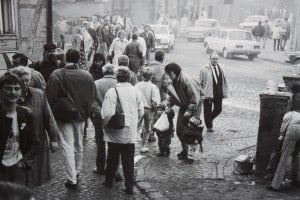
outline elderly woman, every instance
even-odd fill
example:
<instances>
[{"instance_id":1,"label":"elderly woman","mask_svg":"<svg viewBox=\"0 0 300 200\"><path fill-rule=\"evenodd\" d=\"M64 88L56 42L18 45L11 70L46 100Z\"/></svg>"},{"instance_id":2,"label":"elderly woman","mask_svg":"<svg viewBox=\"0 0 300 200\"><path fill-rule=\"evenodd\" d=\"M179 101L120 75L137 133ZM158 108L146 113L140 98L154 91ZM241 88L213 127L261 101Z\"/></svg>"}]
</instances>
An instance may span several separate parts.
<instances>
[{"instance_id":1,"label":"elderly woman","mask_svg":"<svg viewBox=\"0 0 300 200\"><path fill-rule=\"evenodd\" d=\"M113 41L109 49L109 55L112 56L112 52L114 52L113 60L113 64L116 65L118 64L118 60L119 56L123 55L126 47L128 43L128 41L125 37L125 31L121 30L119 32L118 30L117 36Z\"/></svg>"},{"instance_id":2,"label":"elderly woman","mask_svg":"<svg viewBox=\"0 0 300 200\"><path fill-rule=\"evenodd\" d=\"M111 188L113 183L113 179L117 170L119 161L119 156L121 156L122 163L125 180L125 192L128 194L133 194L134 176L134 161L135 143L137 132L137 125L139 120L143 116L144 112L143 108L144 108L140 94L137 88L133 87L129 82L130 76L129 68L121 67L117 70L116 77L118 82L115 87L109 89L105 96L105 98L102 107L101 113L104 123L104 140L108 142L108 146L107 165L105 175L105 180L103 184L106 187ZM115 116L117 101L118 97L125 116L125 127L121 129L116 129L108 128L107 125L114 114Z\"/></svg>"},{"instance_id":3,"label":"elderly woman","mask_svg":"<svg viewBox=\"0 0 300 200\"><path fill-rule=\"evenodd\" d=\"M283 120L280 131L280 135L279 140L283 140L283 144L281 150L281 155L275 174L273 179L271 185L266 188L270 190L273 191L279 191L280 187L281 184L285 177L285 172L289 157L295 152L296 147L297 143L299 147L300 137L300 115L299 111L292 111L285 114ZM292 166L295 167L295 161L293 158L292 162L293 160Z\"/></svg>"},{"instance_id":4,"label":"elderly woman","mask_svg":"<svg viewBox=\"0 0 300 200\"><path fill-rule=\"evenodd\" d=\"M38 186L51 179L51 175L50 162L50 150L55 151L59 145L57 144L58 138L58 128L55 121L47 100L44 94L41 90L29 87L29 84L31 76L31 72L28 68L24 67L17 67L12 70L13 73L17 74L21 81L21 87L22 93L20 99L18 100L18 104L30 108L32 111L36 128L38 132L40 139L40 145L37 153L34 158L34 163L31 170L28 172L29 178L29 187L33 187ZM50 138L50 147L49 142L48 138Z\"/></svg>"}]
</instances>

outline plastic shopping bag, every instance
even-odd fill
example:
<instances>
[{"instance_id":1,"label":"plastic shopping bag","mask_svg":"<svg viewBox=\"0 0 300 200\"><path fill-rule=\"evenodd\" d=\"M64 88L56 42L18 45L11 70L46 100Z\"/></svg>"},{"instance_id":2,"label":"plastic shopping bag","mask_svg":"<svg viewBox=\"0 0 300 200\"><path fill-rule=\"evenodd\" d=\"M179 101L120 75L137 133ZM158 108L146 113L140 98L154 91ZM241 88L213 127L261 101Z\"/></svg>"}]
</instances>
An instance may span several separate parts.
<instances>
[{"instance_id":1,"label":"plastic shopping bag","mask_svg":"<svg viewBox=\"0 0 300 200\"><path fill-rule=\"evenodd\" d=\"M154 123L153 129L154 131L158 131L163 132L168 130L169 128L169 123L167 114L164 111L162 114L155 124Z\"/></svg>"}]
</instances>

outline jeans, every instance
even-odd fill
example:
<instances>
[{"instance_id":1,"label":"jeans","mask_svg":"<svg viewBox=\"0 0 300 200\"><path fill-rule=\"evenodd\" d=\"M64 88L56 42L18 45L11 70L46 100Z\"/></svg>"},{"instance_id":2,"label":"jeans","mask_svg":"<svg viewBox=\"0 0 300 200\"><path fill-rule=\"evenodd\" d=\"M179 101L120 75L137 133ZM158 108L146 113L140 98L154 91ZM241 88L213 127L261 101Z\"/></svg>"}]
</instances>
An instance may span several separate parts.
<instances>
[{"instance_id":1,"label":"jeans","mask_svg":"<svg viewBox=\"0 0 300 200\"><path fill-rule=\"evenodd\" d=\"M125 180L125 187L128 189L132 189L134 184L134 159L135 145L134 143L124 144L114 143L108 142L108 146L107 165L105 175L105 181L109 183L110 184L112 184L114 178L118 168L119 160L120 154L122 163L124 176Z\"/></svg>"},{"instance_id":2,"label":"jeans","mask_svg":"<svg viewBox=\"0 0 300 200\"><path fill-rule=\"evenodd\" d=\"M148 144L148 140L152 130L152 128L153 122L152 124L154 114L153 111L152 111L148 108L144 108L144 115L142 119L140 120L143 121L143 125L142 138L142 145L145 146ZM140 123L142 123L141 121Z\"/></svg>"},{"instance_id":3,"label":"jeans","mask_svg":"<svg viewBox=\"0 0 300 200\"><path fill-rule=\"evenodd\" d=\"M207 128L213 128L213 120L221 113L222 109L222 98L219 98L215 99L205 99L204 102L204 120ZM213 106L213 110L212 108Z\"/></svg>"},{"instance_id":4,"label":"jeans","mask_svg":"<svg viewBox=\"0 0 300 200\"><path fill-rule=\"evenodd\" d=\"M59 131L59 135L63 151L64 161L65 168L67 173L67 179L73 183L74 184L78 183L77 182L77 174L79 174L81 170L82 166L83 150L83 141L84 121L75 120L66 123L62 123L58 122Z\"/></svg>"},{"instance_id":5,"label":"jeans","mask_svg":"<svg viewBox=\"0 0 300 200\"><path fill-rule=\"evenodd\" d=\"M280 39L274 39L274 45L273 43L274 49L274 51L276 51L276 47L277 45L277 50L280 50L279 46L280 48Z\"/></svg>"}]
</instances>

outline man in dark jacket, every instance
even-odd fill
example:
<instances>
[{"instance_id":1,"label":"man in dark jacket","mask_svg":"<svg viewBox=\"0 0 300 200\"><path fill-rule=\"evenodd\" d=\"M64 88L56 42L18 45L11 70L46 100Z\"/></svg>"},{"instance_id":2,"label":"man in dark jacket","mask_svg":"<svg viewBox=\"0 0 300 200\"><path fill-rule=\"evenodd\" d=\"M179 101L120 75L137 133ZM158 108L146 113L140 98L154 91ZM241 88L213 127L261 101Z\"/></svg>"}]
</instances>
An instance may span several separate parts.
<instances>
[{"instance_id":1,"label":"man in dark jacket","mask_svg":"<svg viewBox=\"0 0 300 200\"><path fill-rule=\"evenodd\" d=\"M141 35L145 40L147 49L146 52L146 57L147 61L149 61L151 49L154 49L155 47L155 37L151 31L150 32L150 27L151 26L147 25L144 27L144 31Z\"/></svg>"},{"instance_id":2,"label":"man in dark jacket","mask_svg":"<svg viewBox=\"0 0 300 200\"><path fill-rule=\"evenodd\" d=\"M77 64L80 58L80 54L77 50L69 49L66 54L66 66L62 69L55 70L50 77L47 85L46 92L49 103L52 109L55 108L55 104L62 98L61 94L66 94L69 104L73 105L78 112L78 115L72 119L64 121L58 118L60 116L52 110L55 117L56 117L58 126L60 130L59 135L63 150L64 153L65 165L67 173L67 181L64 185L68 188L74 189L77 188L78 178L82 166L83 148L83 133L85 120L90 116L92 103L96 98L97 94L95 84L91 75L87 71L80 69Z\"/></svg>"},{"instance_id":3,"label":"man in dark jacket","mask_svg":"<svg viewBox=\"0 0 300 200\"><path fill-rule=\"evenodd\" d=\"M0 149L0 181L11 182L27 186L28 179L26 171L32 166L34 156L39 148L40 142L38 135L33 123L33 116L29 108L17 106L17 102L21 94L21 82L17 75L11 72L8 72L1 77L0 78Z\"/></svg>"},{"instance_id":4,"label":"man in dark jacket","mask_svg":"<svg viewBox=\"0 0 300 200\"><path fill-rule=\"evenodd\" d=\"M141 44L137 41L138 36L136 34L132 34L132 42L131 42L126 46L125 50L124 55L127 55L129 59L129 69L135 73L136 74L137 74L141 67L143 63L143 58L142 53L143 53Z\"/></svg>"},{"instance_id":5,"label":"man in dark jacket","mask_svg":"<svg viewBox=\"0 0 300 200\"><path fill-rule=\"evenodd\" d=\"M178 115L176 129L177 135L181 143L182 147L182 151L177 155L179 160L187 160L187 144L183 141L184 120L193 116L200 117L200 113L201 109L199 108L201 104L200 103L200 89L196 81L190 78L181 72L181 67L175 63L170 63L165 67L165 71L168 75L172 81L172 84L168 86L168 94L169 96L166 101L166 106L167 106L166 110L167 114L171 109L170 109L174 104L180 107ZM170 88L171 85L174 88Z\"/></svg>"},{"instance_id":6,"label":"man in dark jacket","mask_svg":"<svg viewBox=\"0 0 300 200\"><path fill-rule=\"evenodd\" d=\"M253 36L256 38L257 42L260 42L265 33L265 29L263 25L262 27L262 21L259 21L257 27L256 25L252 31Z\"/></svg>"}]
</instances>

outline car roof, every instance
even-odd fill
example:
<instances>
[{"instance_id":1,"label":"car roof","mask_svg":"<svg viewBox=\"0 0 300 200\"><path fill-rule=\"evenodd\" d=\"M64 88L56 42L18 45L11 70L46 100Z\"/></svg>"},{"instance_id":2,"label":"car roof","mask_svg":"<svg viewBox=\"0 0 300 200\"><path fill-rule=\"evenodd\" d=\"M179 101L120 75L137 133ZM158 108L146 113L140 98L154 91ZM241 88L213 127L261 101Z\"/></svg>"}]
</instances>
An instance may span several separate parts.
<instances>
[{"instance_id":1,"label":"car roof","mask_svg":"<svg viewBox=\"0 0 300 200\"><path fill-rule=\"evenodd\" d=\"M210 19L199 19L195 21L215 21L213 22L218 21L220 21L216 19L208 18Z\"/></svg>"},{"instance_id":2,"label":"car roof","mask_svg":"<svg viewBox=\"0 0 300 200\"><path fill-rule=\"evenodd\" d=\"M223 29L219 29L219 31L233 32L234 31L245 32L252 33L250 31L239 29L235 29L225 28L221 28Z\"/></svg>"},{"instance_id":3,"label":"car roof","mask_svg":"<svg viewBox=\"0 0 300 200\"><path fill-rule=\"evenodd\" d=\"M267 18L267 16L263 15L251 15L246 18L251 17L258 17Z\"/></svg>"}]
</instances>

